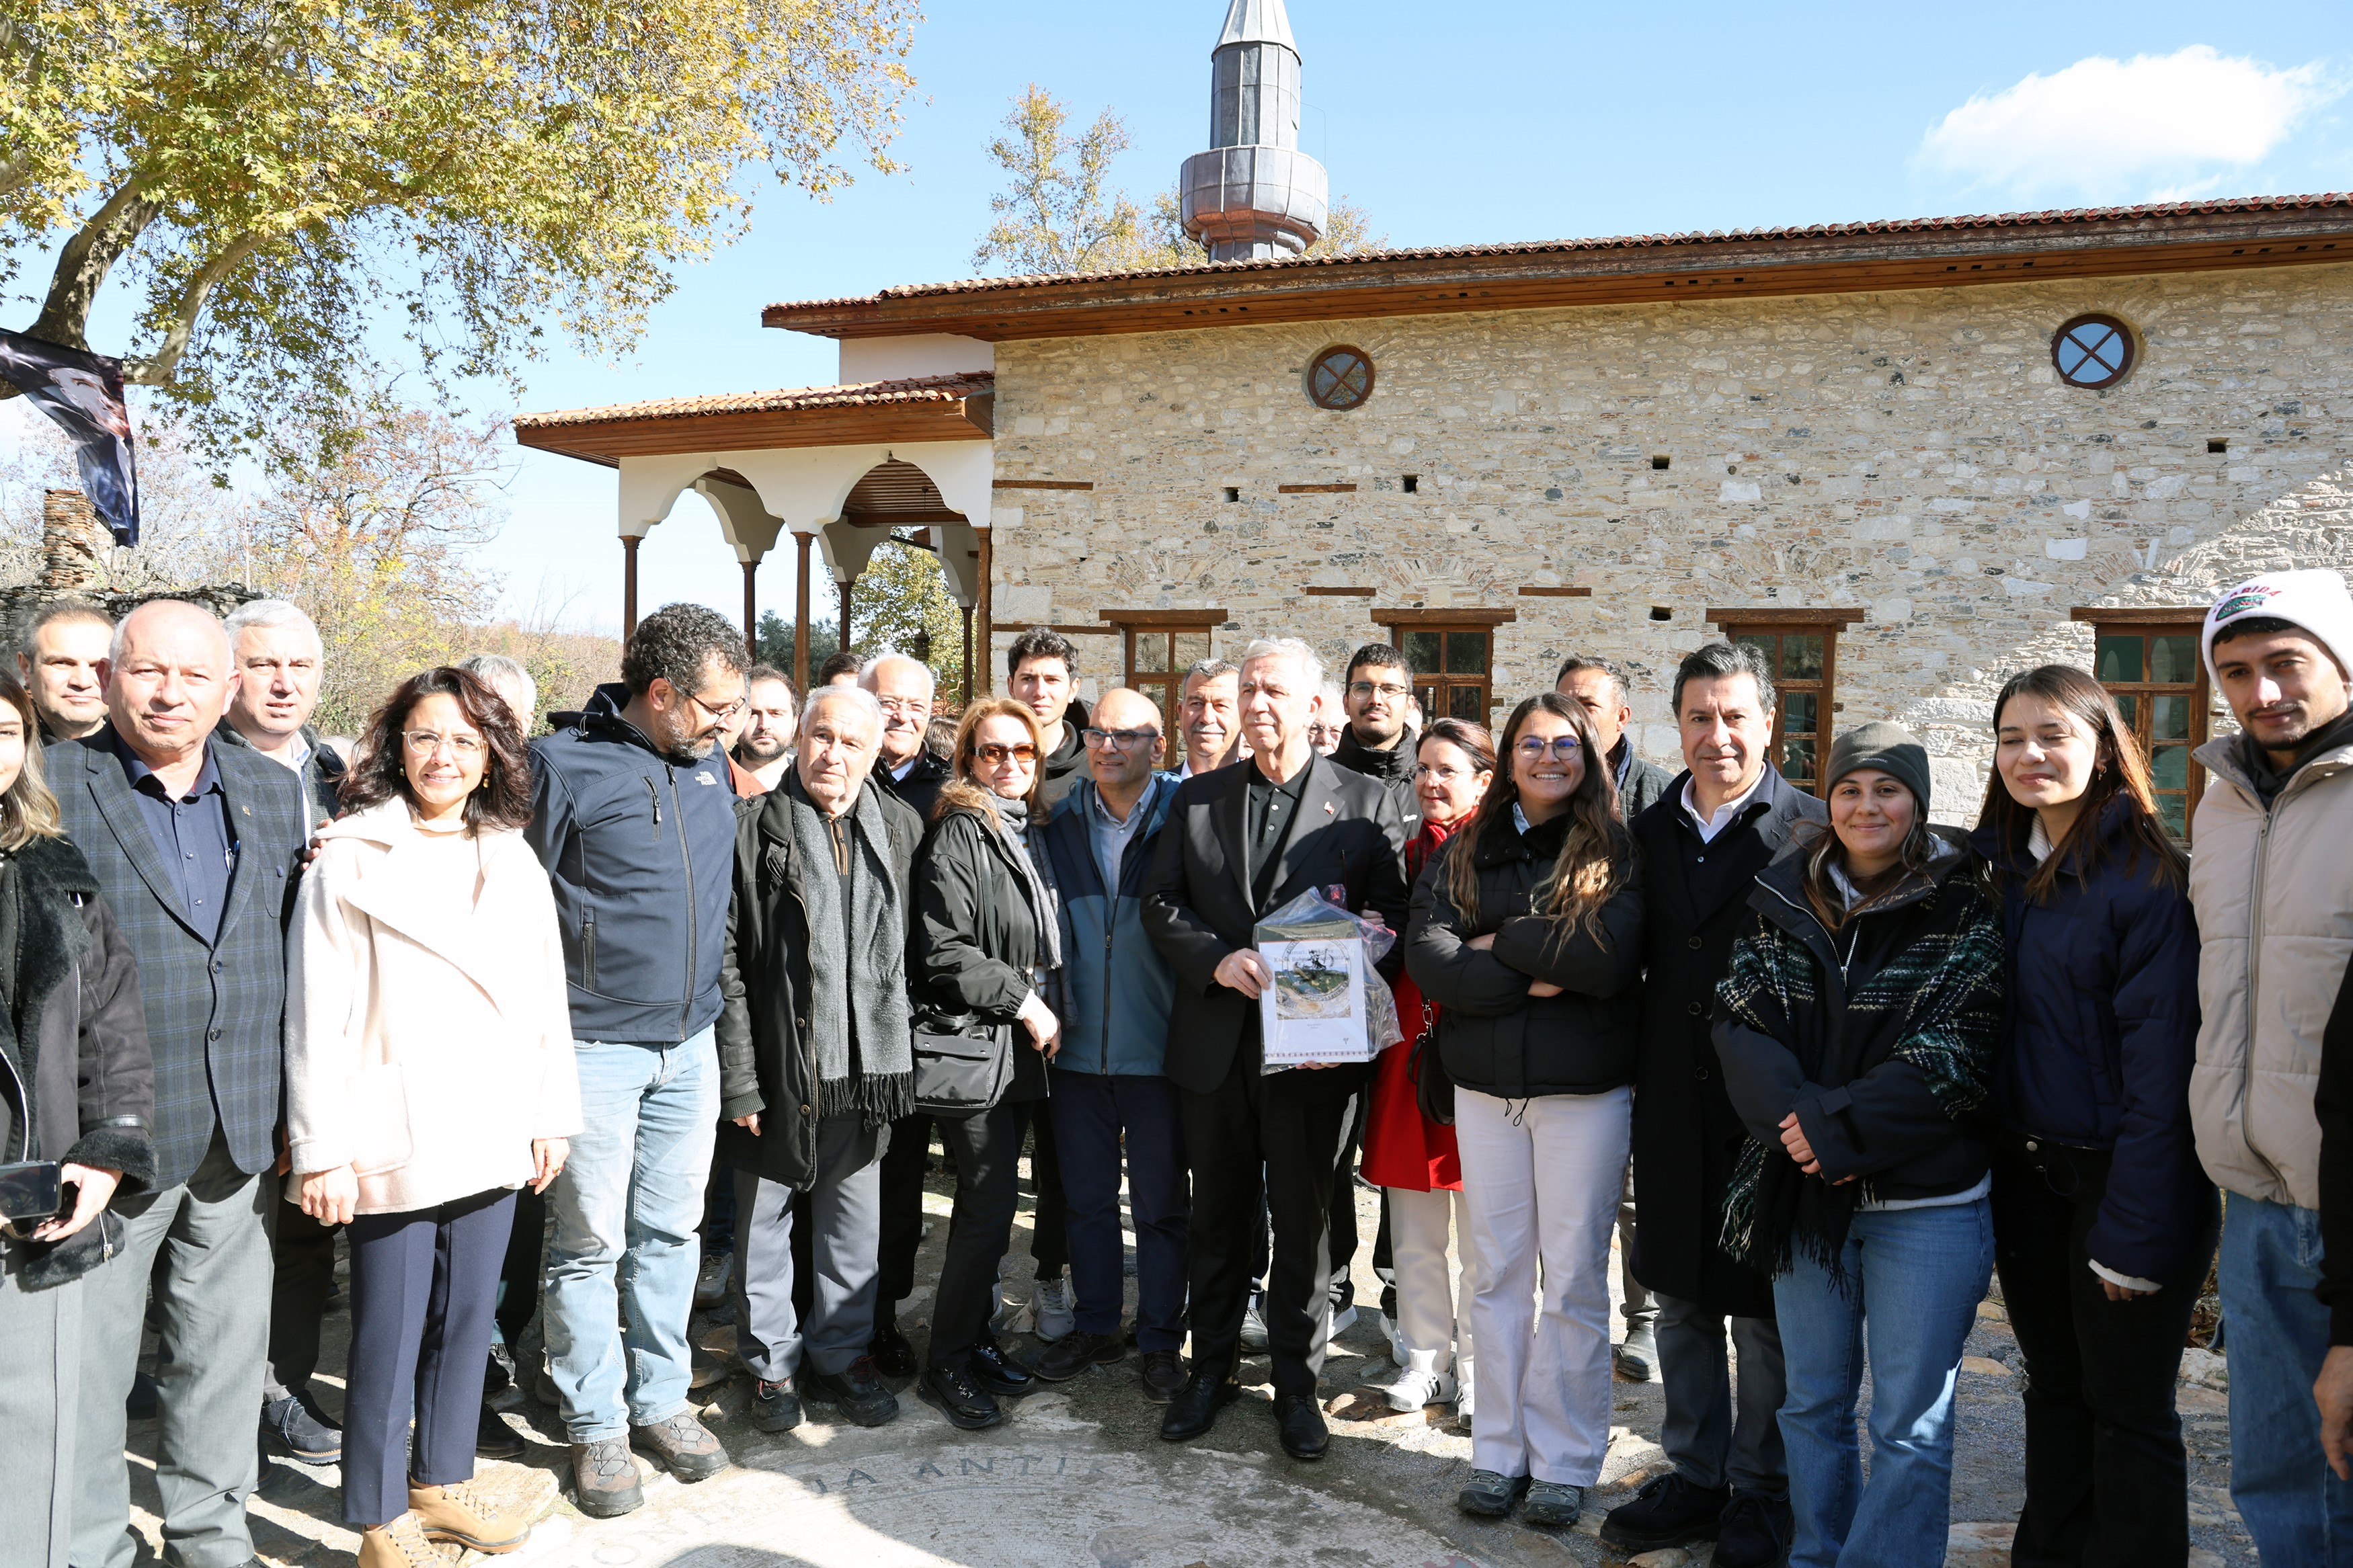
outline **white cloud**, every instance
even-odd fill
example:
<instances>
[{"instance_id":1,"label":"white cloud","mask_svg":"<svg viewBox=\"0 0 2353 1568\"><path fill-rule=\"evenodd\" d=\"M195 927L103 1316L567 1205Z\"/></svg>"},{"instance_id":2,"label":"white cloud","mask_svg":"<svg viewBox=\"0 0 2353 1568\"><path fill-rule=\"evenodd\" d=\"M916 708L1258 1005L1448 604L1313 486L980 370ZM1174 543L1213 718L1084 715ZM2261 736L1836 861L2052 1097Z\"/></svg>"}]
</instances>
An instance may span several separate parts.
<instances>
[{"instance_id":1,"label":"white cloud","mask_svg":"<svg viewBox=\"0 0 2353 1568\"><path fill-rule=\"evenodd\" d=\"M1926 133L1915 164L1921 172L2017 193L2073 192L2098 199L2147 198L2162 189L2184 193L2211 190L2224 175L2216 166L2245 170L2284 143L2303 118L2347 89L2316 62L2278 70L2250 58L2223 57L2209 45L2193 45L2167 56L2089 57L2046 77L2036 72L2000 92L1972 97Z\"/></svg>"}]
</instances>

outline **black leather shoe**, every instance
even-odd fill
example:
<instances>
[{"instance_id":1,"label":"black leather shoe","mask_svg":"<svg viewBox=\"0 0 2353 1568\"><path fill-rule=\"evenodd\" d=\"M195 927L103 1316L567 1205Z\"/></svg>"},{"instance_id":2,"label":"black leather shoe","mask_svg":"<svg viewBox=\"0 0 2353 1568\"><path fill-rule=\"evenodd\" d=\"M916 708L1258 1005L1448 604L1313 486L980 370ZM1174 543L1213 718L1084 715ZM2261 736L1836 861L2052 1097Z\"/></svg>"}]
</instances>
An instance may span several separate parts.
<instances>
[{"instance_id":1,"label":"black leather shoe","mask_svg":"<svg viewBox=\"0 0 2353 1568\"><path fill-rule=\"evenodd\" d=\"M526 1452L526 1443L518 1432L496 1411L484 1405L480 1413L476 1454L479 1458L511 1459L522 1457Z\"/></svg>"},{"instance_id":2,"label":"black leather shoe","mask_svg":"<svg viewBox=\"0 0 2353 1568\"><path fill-rule=\"evenodd\" d=\"M877 1372L881 1376L898 1379L913 1379L920 1369L913 1344L894 1322L877 1324L869 1352Z\"/></svg>"},{"instance_id":3,"label":"black leather shoe","mask_svg":"<svg viewBox=\"0 0 2353 1568\"><path fill-rule=\"evenodd\" d=\"M1045 1349L1031 1370L1038 1380L1058 1384L1074 1379L1093 1366L1115 1364L1125 1358L1126 1346L1117 1334L1095 1334L1082 1331L1071 1333Z\"/></svg>"},{"instance_id":4,"label":"black leather shoe","mask_svg":"<svg viewBox=\"0 0 2353 1568\"><path fill-rule=\"evenodd\" d=\"M1599 1539L1630 1555L1716 1539L1720 1519L1731 1500L1728 1489L1702 1488L1676 1471L1647 1482L1632 1500L1612 1510L1601 1524Z\"/></svg>"},{"instance_id":5,"label":"black leather shoe","mask_svg":"<svg viewBox=\"0 0 2353 1568\"><path fill-rule=\"evenodd\" d=\"M1186 1385L1187 1373L1181 1357L1175 1351L1156 1351L1143 1353L1140 1377L1147 1402L1161 1405L1169 1404Z\"/></svg>"},{"instance_id":6,"label":"black leather shoe","mask_svg":"<svg viewBox=\"0 0 2353 1568\"><path fill-rule=\"evenodd\" d=\"M763 1433L776 1434L791 1430L800 1426L804 1418L803 1401L789 1384L755 1379L748 1413L754 1426Z\"/></svg>"},{"instance_id":7,"label":"black leather shoe","mask_svg":"<svg viewBox=\"0 0 2353 1568\"><path fill-rule=\"evenodd\" d=\"M973 1347L969 1353L968 1371L973 1382L994 1395L1020 1396L1035 1391L1037 1380L1029 1369L1007 1355L1001 1348L992 1343L983 1342Z\"/></svg>"},{"instance_id":8,"label":"black leather shoe","mask_svg":"<svg viewBox=\"0 0 2353 1568\"><path fill-rule=\"evenodd\" d=\"M1273 1405L1282 1447L1294 1460L1314 1461L1323 1458L1328 1445L1328 1430L1319 1405L1313 1395L1293 1394L1279 1397Z\"/></svg>"},{"instance_id":9,"label":"black leather shoe","mask_svg":"<svg viewBox=\"0 0 2353 1568\"><path fill-rule=\"evenodd\" d=\"M1790 1504L1785 1500L1772 1500L1747 1493L1735 1493L1720 1517L1713 1562L1724 1568L1772 1568L1785 1560L1795 1533Z\"/></svg>"},{"instance_id":10,"label":"black leather shoe","mask_svg":"<svg viewBox=\"0 0 2353 1568\"><path fill-rule=\"evenodd\" d=\"M1207 1434L1214 1424L1218 1411L1240 1397L1239 1384L1228 1372L1196 1369L1182 1387L1168 1403L1160 1429L1161 1439L1175 1442L1187 1441Z\"/></svg>"},{"instance_id":11,"label":"black leather shoe","mask_svg":"<svg viewBox=\"0 0 2353 1568\"><path fill-rule=\"evenodd\" d=\"M925 1369L916 1384L920 1398L938 1408L953 1426L965 1430L981 1430L1001 1423L1004 1415L995 1397L976 1381L969 1369L933 1367Z\"/></svg>"},{"instance_id":12,"label":"black leather shoe","mask_svg":"<svg viewBox=\"0 0 2353 1568\"><path fill-rule=\"evenodd\" d=\"M834 1405L846 1421L865 1427L877 1427L897 1417L901 1409L895 1395L881 1382L871 1357L860 1357L841 1373L820 1373L803 1368L797 1378L798 1392L805 1400Z\"/></svg>"}]
</instances>

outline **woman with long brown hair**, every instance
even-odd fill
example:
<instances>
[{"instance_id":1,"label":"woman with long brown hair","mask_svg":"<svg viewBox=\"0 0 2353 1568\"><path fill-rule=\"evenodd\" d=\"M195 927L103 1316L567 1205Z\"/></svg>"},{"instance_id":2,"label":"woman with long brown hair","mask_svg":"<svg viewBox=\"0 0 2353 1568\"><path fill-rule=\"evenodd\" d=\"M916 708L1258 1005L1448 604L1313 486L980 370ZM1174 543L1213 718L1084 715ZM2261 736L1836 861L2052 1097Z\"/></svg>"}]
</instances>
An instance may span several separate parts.
<instances>
[{"instance_id":1,"label":"woman with long brown hair","mask_svg":"<svg viewBox=\"0 0 2353 1568\"><path fill-rule=\"evenodd\" d=\"M1419 879L1407 939L1407 973L1440 1013L1440 1058L1456 1088L1456 1135L1469 1218L1464 1273L1473 1279L1469 1318L1479 1352L1472 1426L1474 1474L1457 1500L1464 1511L1499 1518L1524 1496L1529 1523L1573 1524L1608 1451L1611 1376L1607 1272L1609 1243L1627 1163L1641 1004L1639 989L1643 907L1638 860L1588 716L1576 700L1546 692L1514 708L1497 749L1500 766L1479 807ZM1534 1317L1540 1260L1543 1310Z\"/></svg>"},{"instance_id":2,"label":"woman with long brown hair","mask_svg":"<svg viewBox=\"0 0 2353 1568\"><path fill-rule=\"evenodd\" d=\"M998 1344L988 1321L1017 1205L1016 1172L1029 1110L1050 1091L1045 1063L1059 1047L1061 1026L1044 998L1059 963L1059 917L1030 855L1030 834L1043 826L1041 731L1030 709L1011 698L993 698L968 704L958 724L951 780L941 789L933 824L914 860L913 878L915 914L908 968L917 1040L919 1096L925 1037L958 1037L987 1043L1010 1068L996 1098L962 1110L929 1108L956 1173L956 1191L919 1394L961 1429L991 1427L1004 1418L997 1398L1030 1392L1035 1377Z\"/></svg>"},{"instance_id":3,"label":"woman with long brown hair","mask_svg":"<svg viewBox=\"0 0 2353 1568\"><path fill-rule=\"evenodd\" d=\"M1992 1187L1997 1270L2027 1368L2025 1495L2014 1553L2020 1565L2108 1562L2179 1565L2188 1560L2187 1473L2174 1392L2189 1320L2216 1247L2219 1202L2195 1152L2187 1096L2199 1028L2199 939L2187 891L2186 857L2163 826L2142 752L2115 699L2088 673L2050 665L2010 679L1995 704L1996 773L1975 837L2000 886L2010 1002L1994 1083L2003 1122Z\"/></svg>"}]
</instances>

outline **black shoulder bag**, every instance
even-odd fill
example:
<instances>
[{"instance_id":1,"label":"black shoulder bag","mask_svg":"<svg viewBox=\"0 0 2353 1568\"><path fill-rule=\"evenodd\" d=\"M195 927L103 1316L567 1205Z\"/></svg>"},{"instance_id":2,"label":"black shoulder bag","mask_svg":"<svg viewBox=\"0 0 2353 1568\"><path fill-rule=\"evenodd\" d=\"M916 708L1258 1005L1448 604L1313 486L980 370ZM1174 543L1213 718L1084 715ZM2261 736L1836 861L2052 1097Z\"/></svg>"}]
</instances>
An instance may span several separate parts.
<instances>
[{"instance_id":1,"label":"black shoulder bag","mask_svg":"<svg viewBox=\"0 0 2353 1568\"><path fill-rule=\"evenodd\" d=\"M1422 1005L1422 1030L1413 1044L1408 1068L1409 1080L1414 1084L1418 1108L1426 1120L1440 1125L1452 1125L1455 1119L1455 1087L1442 1062L1436 1012L1426 999Z\"/></svg>"}]
</instances>

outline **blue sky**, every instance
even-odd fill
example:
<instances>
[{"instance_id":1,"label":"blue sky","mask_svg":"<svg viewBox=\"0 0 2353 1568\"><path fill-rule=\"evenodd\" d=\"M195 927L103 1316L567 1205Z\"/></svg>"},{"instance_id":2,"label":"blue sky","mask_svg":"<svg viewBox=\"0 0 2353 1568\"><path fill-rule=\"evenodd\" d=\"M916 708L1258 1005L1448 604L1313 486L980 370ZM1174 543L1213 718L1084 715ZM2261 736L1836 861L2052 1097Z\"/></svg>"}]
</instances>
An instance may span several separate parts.
<instances>
[{"instance_id":1,"label":"blue sky","mask_svg":"<svg viewBox=\"0 0 2353 1568\"><path fill-rule=\"evenodd\" d=\"M2344 5L2036 4L1645 6L1388 0L1287 0L1304 62L1303 142L1396 246L1893 217L2215 195L2353 188L2353 53ZM524 410L832 382L832 342L758 328L762 304L967 276L997 178L984 152L1014 96L1032 79L1067 101L1082 123L1107 105L1125 117L1134 141L1119 181L1145 199L1206 141L1208 58L1227 0L934 0L910 61L919 84L892 151L907 173L872 175L822 205L760 180L752 233L706 264L683 271L633 359L615 365L558 353L525 370ZM505 577L509 608L562 605L571 626L617 628L619 565L611 470L531 452L512 491L512 520L484 560ZM641 552L645 605L691 597L733 610L741 579L710 515L689 497ZM763 570L763 602L790 614L789 552Z\"/></svg>"}]
</instances>

